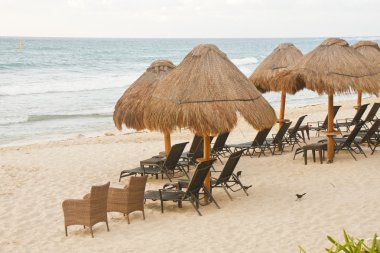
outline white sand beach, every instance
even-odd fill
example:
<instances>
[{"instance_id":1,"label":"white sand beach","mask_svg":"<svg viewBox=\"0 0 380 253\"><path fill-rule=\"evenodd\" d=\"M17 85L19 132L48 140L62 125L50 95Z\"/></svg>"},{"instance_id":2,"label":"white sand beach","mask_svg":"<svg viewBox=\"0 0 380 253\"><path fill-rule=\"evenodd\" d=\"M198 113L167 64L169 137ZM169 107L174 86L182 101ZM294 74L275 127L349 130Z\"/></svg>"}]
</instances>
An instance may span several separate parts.
<instances>
[{"instance_id":1,"label":"white sand beach","mask_svg":"<svg viewBox=\"0 0 380 253\"><path fill-rule=\"evenodd\" d=\"M363 148L369 158L356 154L357 162L345 151L338 153L333 164L313 162L310 154L307 166L299 154L294 161L289 147L283 155L255 157L242 157L236 170L243 171L241 180L247 185L253 185L247 198L242 191L232 194L232 202L222 189L215 189L214 195L222 209L218 209L212 204L200 207L203 217L197 215L190 203L184 203L180 210L175 203L165 202L165 213L161 214L159 202L147 201L145 206L146 220L142 219L141 213L131 214L131 224L119 213L109 213L110 233L102 222L94 226L95 238L91 238L89 229L82 226L72 226L68 228L69 236L65 237L62 206L63 199L81 198L90 191L91 185L102 184L110 181L112 187L122 187L129 181L125 177L119 184L118 179L121 170L138 166L139 161L155 155L164 148L161 133L145 132L126 134L115 131L115 135L88 137L13 147L0 148L0 252L28 253L39 252L231 252L298 252L299 244L309 252L321 252L330 245L325 236L342 239L342 229L355 236L362 238L371 238L375 232L380 232L380 148L371 156L368 147ZM326 104L285 110L286 118L296 121L299 116L308 114L306 121L324 120L326 113ZM252 141L257 132L242 120L231 134L227 144ZM336 118L353 117L355 101L339 102L342 106ZM192 133L186 130L172 134L172 144L192 140ZM167 180L148 178L147 189L159 189ZM364 99L363 103L380 102L379 97ZM296 201L295 193L307 193L301 201ZM317 141L312 131L310 143ZM218 161L216 167L221 170L222 166Z\"/></svg>"}]
</instances>

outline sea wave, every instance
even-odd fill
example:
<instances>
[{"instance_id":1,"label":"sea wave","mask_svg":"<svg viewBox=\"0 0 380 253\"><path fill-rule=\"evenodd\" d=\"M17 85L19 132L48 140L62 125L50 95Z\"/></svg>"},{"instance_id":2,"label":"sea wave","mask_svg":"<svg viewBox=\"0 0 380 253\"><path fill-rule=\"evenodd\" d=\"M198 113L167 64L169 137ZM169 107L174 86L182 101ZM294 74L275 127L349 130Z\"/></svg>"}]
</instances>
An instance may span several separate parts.
<instances>
[{"instance_id":1,"label":"sea wave","mask_svg":"<svg viewBox=\"0 0 380 253\"><path fill-rule=\"evenodd\" d=\"M57 114L35 115L30 115L25 117L21 117L12 119L4 120L0 121L0 126L5 126L19 124L34 122L44 121L59 120L71 119L86 118L108 118L112 117L112 113L82 113L78 114Z\"/></svg>"},{"instance_id":2,"label":"sea wave","mask_svg":"<svg viewBox=\"0 0 380 253\"><path fill-rule=\"evenodd\" d=\"M257 58L253 57L247 57L243 58L239 58L230 60L236 65L239 66L252 64L256 64L260 61Z\"/></svg>"},{"instance_id":3,"label":"sea wave","mask_svg":"<svg viewBox=\"0 0 380 253\"><path fill-rule=\"evenodd\" d=\"M94 76L82 78L76 78L58 77L50 78L43 76L35 77L33 81L21 77L17 79L15 78L14 83L0 85L0 96L10 96L52 93L63 93L72 92L91 91L124 88L131 84L138 77L139 73L135 73L122 76Z\"/></svg>"}]
</instances>

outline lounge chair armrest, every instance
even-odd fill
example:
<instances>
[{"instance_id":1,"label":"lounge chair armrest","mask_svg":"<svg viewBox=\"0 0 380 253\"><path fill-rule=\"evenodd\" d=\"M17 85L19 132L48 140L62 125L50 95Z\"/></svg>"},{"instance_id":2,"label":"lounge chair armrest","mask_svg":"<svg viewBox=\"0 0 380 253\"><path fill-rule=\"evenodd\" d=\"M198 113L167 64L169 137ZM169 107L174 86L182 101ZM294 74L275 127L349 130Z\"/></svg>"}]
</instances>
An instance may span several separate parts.
<instances>
[{"instance_id":1,"label":"lounge chair armrest","mask_svg":"<svg viewBox=\"0 0 380 253\"><path fill-rule=\"evenodd\" d=\"M348 120L346 119L337 119L336 122L337 124L342 123L348 123Z\"/></svg>"},{"instance_id":2,"label":"lounge chair armrest","mask_svg":"<svg viewBox=\"0 0 380 253\"><path fill-rule=\"evenodd\" d=\"M171 182L173 183L168 183L164 184L163 188L164 190L171 189L179 189L179 183L177 182Z\"/></svg>"}]
</instances>

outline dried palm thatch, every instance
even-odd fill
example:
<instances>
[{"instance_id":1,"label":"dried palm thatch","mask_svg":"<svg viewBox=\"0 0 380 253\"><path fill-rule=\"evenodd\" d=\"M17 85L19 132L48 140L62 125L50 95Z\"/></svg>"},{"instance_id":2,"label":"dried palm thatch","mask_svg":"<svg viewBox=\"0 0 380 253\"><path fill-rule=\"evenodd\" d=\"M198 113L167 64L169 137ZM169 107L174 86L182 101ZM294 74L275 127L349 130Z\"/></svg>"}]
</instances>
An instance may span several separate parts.
<instances>
[{"instance_id":1,"label":"dried palm thatch","mask_svg":"<svg viewBox=\"0 0 380 253\"><path fill-rule=\"evenodd\" d=\"M251 82L255 85L258 90L262 92L275 91L282 91L282 89L279 89L280 86L273 85L273 80L277 73L296 63L302 56L301 51L295 47L292 43L282 43L274 49L272 53L265 58L262 62L256 69L249 78ZM293 94L299 89L291 87L291 88L288 92L291 94Z\"/></svg>"},{"instance_id":2,"label":"dried palm thatch","mask_svg":"<svg viewBox=\"0 0 380 253\"><path fill-rule=\"evenodd\" d=\"M358 52L364 56L369 60L375 64L380 65L380 50L379 46L376 42L372 41L360 41L356 43L351 46L358 51Z\"/></svg>"},{"instance_id":3,"label":"dried palm thatch","mask_svg":"<svg viewBox=\"0 0 380 253\"><path fill-rule=\"evenodd\" d=\"M276 84L280 88L283 84L287 90L293 87L305 87L321 94L350 93L354 91L361 92L365 92L373 94L377 94L379 90L380 76L380 68L373 64L349 45L345 40L337 38L328 38L320 46L304 56L296 63L278 74L276 78Z\"/></svg>"},{"instance_id":4,"label":"dried palm thatch","mask_svg":"<svg viewBox=\"0 0 380 253\"><path fill-rule=\"evenodd\" d=\"M150 101L154 90L159 81L171 71L175 66L172 62L165 60L155 60L148 68L124 93L118 101L115 107L113 118L116 127L121 130L123 122L128 128L133 128L139 131L140 130L147 129L143 121L145 108Z\"/></svg>"},{"instance_id":5,"label":"dried palm thatch","mask_svg":"<svg viewBox=\"0 0 380 253\"><path fill-rule=\"evenodd\" d=\"M276 117L273 109L261 94L249 81L241 71L229 60L225 54L214 45L204 44L196 47L185 57L181 63L164 78L156 88L151 102L146 110L144 122L151 129L169 132L177 128L188 128L195 133L213 135L229 131L233 129L237 123L237 116L238 112L255 128L260 130L274 125Z\"/></svg>"}]
</instances>

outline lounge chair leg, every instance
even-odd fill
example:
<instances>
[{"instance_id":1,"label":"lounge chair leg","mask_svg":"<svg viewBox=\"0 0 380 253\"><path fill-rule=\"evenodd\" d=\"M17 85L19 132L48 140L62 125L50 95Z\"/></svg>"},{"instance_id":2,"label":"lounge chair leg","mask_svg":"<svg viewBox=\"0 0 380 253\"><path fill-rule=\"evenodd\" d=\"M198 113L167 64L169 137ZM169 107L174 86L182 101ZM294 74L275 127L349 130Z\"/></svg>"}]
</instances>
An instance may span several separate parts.
<instances>
[{"instance_id":1,"label":"lounge chair leg","mask_svg":"<svg viewBox=\"0 0 380 253\"><path fill-rule=\"evenodd\" d=\"M93 226L90 226L90 230L92 238L94 238L92 227Z\"/></svg>"},{"instance_id":2,"label":"lounge chair leg","mask_svg":"<svg viewBox=\"0 0 380 253\"><path fill-rule=\"evenodd\" d=\"M208 195L212 202L213 201L214 202L218 209L220 209L220 207L212 195L211 192L210 192L205 188L204 187L204 192Z\"/></svg>"},{"instance_id":3,"label":"lounge chair leg","mask_svg":"<svg viewBox=\"0 0 380 253\"><path fill-rule=\"evenodd\" d=\"M110 230L109 229L108 220L106 220L107 231L109 232Z\"/></svg>"},{"instance_id":4,"label":"lounge chair leg","mask_svg":"<svg viewBox=\"0 0 380 253\"><path fill-rule=\"evenodd\" d=\"M194 200L190 200L191 203L194 208L197 212L199 216L203 216L202 215L199 210L196 206L196 204L194 204Z\"/></svg>"},{"instance_id":5,"label":"lounge chair leg","mask_svg":"<svg viewBox=\"0 0 380 253\"><path fill-rule=\"evenodd\" d=\"M231 201L233 200L231 195L230 195L225 186L226 185L222 185L222 186L224 190L227 194Z\"/></svg>"}]
</instances>

